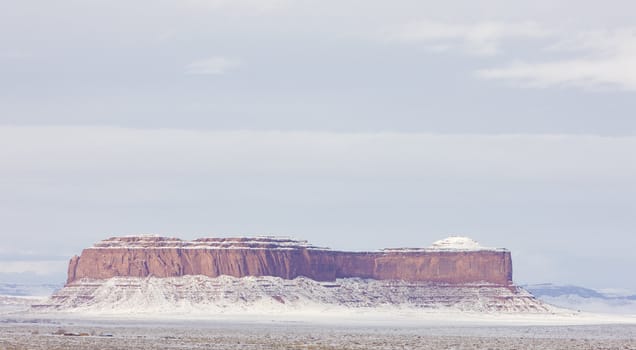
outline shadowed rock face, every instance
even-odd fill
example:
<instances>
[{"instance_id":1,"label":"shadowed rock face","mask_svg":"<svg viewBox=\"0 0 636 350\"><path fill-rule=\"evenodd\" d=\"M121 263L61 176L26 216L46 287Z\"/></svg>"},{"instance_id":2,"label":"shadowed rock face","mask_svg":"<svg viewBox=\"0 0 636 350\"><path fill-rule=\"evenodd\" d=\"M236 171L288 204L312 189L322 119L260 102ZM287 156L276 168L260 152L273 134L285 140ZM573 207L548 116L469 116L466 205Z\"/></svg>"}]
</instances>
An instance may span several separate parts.
<instances>
[{"instance_id":1,"label":"shadowed rock face","mask_svg":"<svg viewBox=\"0 0 636 350\"><path fill-rule=\"evenodd\" d=\"M500 249L459 250L447 249L401 249L372 252L343 252L312 246L303 241L268 237L248 238L208 238L186 241L175 238L148 236L115 237L100 242L84 250L80 256L74 256L69 263L67 284L83 278L102 279L121 276L138 277L173 277L187 275L203 275L211 277L226 275L235 277L256 276L272 276L288 279L304 276L319 281L333 281L337 278L368 278L380 280L395 280L433 282L457 284L477 282L486 282L501 285L510 285L512 281L512 266L510 252Z\"/></svg>"}]
</instances>

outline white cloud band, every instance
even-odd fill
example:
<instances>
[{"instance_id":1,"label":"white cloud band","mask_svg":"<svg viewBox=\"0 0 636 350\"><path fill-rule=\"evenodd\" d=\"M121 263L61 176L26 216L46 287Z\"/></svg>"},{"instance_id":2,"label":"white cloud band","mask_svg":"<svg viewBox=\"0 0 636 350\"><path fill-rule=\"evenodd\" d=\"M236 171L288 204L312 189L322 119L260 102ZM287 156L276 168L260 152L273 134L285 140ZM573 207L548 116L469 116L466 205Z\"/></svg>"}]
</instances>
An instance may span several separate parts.
<instances>
[{"instance_id":1,"label":"white cloud band","mask_svg":"<svg viewBox=\"0 0 636 350\"><path fill-rule=\"evenodd\" d=\"M478 76L487 79L498 79L519 82L522 86L537 87L567 86L593 89L611 87L626 90L636 90L636 69L634 63L636 59L636 28L624 28L612 31L584 33L572 39L563 39L551 47L549 51L566 52L574 52L580 57L541 62L520 62L501 67L496 67L477 71Z\"/></svg>"}]
</instances>

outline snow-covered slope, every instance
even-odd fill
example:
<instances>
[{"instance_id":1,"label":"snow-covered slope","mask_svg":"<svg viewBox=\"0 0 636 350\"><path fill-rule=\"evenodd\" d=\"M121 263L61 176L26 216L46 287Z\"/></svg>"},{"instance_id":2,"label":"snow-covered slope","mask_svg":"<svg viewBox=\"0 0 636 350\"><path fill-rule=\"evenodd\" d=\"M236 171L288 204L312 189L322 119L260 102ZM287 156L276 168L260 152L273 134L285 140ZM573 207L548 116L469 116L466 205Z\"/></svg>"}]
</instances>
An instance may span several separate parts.
<instances>
[{"instance_id":1,"label":"snow-covered slope","mask_svg":"<svg viewBox=\"0 0 636 350\"><path fill-rule=\"evenodd\" d=\"M169 278L144 278L118 277L105 280L83 280L69 285L54 294L49 301L34 308L45 312L54 310L103 314L149 314L179 312L205 313L276 312L295 310L342 308L394 308L420 310L462 311L491 313L548 313L553 309L537 300L524 290L513 286L504 286L489 284L470 284L460 285L383 281L353 278L337 280L333 282L319 282L302 277L291 280L274 277L247 277L239 278L224 276L213 278L198 275Z\"/></svg>"},{"instance_id":2,"label":"snow-covered slope","mask_svg":"<svg viewBox=\"0 0 636 350\"><path fill-rule=\"evenodd\" d=\"M523 286L539 299L552 305L573 310L600 313L627 314L636 315L636 295L627 294L625 295L619 295L606 293L587 288L569 285L541 284Z\"/></svg>"}]
</instances>

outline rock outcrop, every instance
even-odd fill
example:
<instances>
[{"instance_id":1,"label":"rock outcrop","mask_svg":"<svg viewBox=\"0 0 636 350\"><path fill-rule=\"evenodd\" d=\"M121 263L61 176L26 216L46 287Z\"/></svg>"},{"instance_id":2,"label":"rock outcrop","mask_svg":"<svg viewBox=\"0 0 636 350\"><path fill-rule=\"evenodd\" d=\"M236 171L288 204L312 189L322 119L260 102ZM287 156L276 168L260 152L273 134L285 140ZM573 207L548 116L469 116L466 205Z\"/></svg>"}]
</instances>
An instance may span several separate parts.
<instances>
[{"instance_id":1,"label":"rock outcrop","mask_svg":"<svg viewBox=\"0 0 636 350\"><path fill-rule=\"evenodd\" d=\"M452 284L485 283L507 286L512 284L512 265L510 252L504 249L483 248L468 238L455 237L436 242L431 248L397 249L388 249L372 252L347 252L312 246L306 242L283 238L264 237L246 238L203 238L187 242L173 237L145 236L113 237L100 242L71 259L68 270L67 285L82 279L108 279L114 277L174 277L190 275L246 277L271 276L286 279L305 277L318 281L332 281L343 278L359 278L379 280L399 280L409 282L426 282Z\"/></svg>"}]
</instances>

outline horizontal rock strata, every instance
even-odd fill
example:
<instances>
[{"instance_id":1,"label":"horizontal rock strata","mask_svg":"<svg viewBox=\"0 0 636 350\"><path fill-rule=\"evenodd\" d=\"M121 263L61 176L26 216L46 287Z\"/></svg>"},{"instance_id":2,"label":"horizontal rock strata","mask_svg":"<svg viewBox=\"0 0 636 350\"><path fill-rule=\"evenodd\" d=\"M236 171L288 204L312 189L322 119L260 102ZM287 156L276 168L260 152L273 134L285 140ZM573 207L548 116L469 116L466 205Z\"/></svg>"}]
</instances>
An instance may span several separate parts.
<instances>
[{"instance_id":1,"label":"horizontal rock strata","mask_svg":"<svg viewBox=\"0 0 636 350\"><path fill-rule=\"evenodd\" d=\"M372 252L351 252L337 251L313 246L304 241L268 237L246 238L208 238L186 241L175 238L152 236L112 237L82 251L81 255L72 258L69 265L67 285L82 279L106 279L114 277L174 277L192 275L203 275L209 277L230 276L234 277L269 276L291 279L305 277L317 281L332 281L343 278L360 278L380 280L400 280L408 282L424 282L458 284L481 282L505 286L512 285L512 265L510 252L503 249L483 249L473 246L469 249L455 249L443 246L420 249L390 249Z\"/></svg>"}]
</instances>

